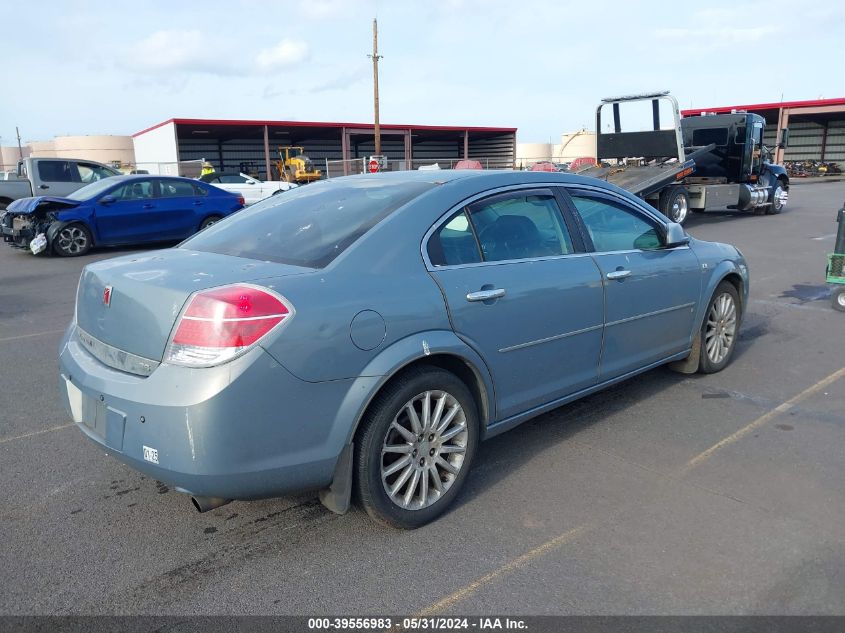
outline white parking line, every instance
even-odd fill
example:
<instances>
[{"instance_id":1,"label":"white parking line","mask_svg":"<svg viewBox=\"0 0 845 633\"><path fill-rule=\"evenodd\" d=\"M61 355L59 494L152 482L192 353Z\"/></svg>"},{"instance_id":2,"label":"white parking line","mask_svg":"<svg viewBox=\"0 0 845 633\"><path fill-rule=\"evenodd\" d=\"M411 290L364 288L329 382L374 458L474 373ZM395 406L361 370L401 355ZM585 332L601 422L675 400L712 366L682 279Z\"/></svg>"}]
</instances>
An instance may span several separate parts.
<instances>
[{"instance_id":1,"label":"white parking line","mask_svg":"<svg viewBox=\"0 0 845 633\"><path fill-rule=\"evenodd\" d=\"M37 333L22 335L0 338L0 342L19 340L23 339L62 333L66 330L63 329L59 330L46 331Z\"/></svg>"},{"instance_id":2,"label":"white parking line","mask_svg":"<svg viewBox=\"0 0 845 633\"><path fill-rule=\"evenodd\" d=\"M68 423L70 424L61 425L42 430L20 435L6 438L0 438L0 444L2 444L29 437L59 430L74 426L76 425L72 423Z\"/></svg>"}]
</instances>

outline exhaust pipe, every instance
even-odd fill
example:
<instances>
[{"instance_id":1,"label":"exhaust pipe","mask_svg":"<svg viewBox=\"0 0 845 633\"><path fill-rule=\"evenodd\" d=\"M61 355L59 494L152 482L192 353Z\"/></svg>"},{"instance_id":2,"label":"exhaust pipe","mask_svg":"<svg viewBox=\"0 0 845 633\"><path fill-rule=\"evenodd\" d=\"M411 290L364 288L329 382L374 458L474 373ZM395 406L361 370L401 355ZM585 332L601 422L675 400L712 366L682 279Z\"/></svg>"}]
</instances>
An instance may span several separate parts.
<instances>
[{"instance_id":1,"label":"exhaust pipe","mask_svg":"<svg viewBox=\"0 0 845 633\"><path fill-rule=\"evenodd\" d=\"M229 503L233 500L213 497L191 496L191 502L198 512L203 513L213 510Z\"/></svg>"}]
</instances>

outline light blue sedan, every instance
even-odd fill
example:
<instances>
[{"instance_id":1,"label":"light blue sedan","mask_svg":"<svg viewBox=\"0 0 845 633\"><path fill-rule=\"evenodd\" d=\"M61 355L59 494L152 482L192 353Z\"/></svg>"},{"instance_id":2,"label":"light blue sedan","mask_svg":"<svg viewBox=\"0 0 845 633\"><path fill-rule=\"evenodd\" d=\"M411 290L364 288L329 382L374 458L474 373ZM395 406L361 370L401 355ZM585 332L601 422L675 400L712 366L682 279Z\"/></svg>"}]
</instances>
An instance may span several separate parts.
<instances>
[{"instance_id":1,"label":"light blue sedan","mask_svg":"<svg viewBox=\"0 0 845 633\"><path fill-rule=\"evenodd\" d=\"M731 359L748 293L748 271L742 255L732 246L695 240L638 198L602 181L564 174L536 172L442 171L365 175L320 182L268 199L213 225L175 248L88 264L80 279L75 316L60 346L60 390L67 411L85 435L120 460L190 495L201 512L236 499L256 499L315 489L330 510L345 513L353 495L373 518L396 527L417 528L441 514L458 495L481 441L564 404L665 363L686 373L720 371Z\"/></svg>"}]
</instances>

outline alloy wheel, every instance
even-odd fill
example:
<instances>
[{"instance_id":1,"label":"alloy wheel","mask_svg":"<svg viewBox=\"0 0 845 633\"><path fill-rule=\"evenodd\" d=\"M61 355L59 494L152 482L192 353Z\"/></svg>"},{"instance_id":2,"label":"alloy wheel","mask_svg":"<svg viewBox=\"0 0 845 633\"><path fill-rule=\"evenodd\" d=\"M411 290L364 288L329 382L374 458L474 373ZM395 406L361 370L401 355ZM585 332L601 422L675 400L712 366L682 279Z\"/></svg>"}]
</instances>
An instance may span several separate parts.
<instances>
[{"instance_id":1,"label":"alloy wheel","mask_svg":"<svg viewBox=\"0 0 845 633\"><path fill-rule=\"evenodd\" d=\"M381 480L389 499L398 507L408 510L418 510L432 505L444 495L454 483L463 465L468 443L467 419L465 412L455 397L444 391L431 390L419 394L407 402L395 416L384 438L381 453Z\"/></svg>"},{"instance_id":2,"label":"alloy wheel","mask_svg":"<svg viewBox=\"0 0 845 633\"><path fill-rule=\"evenodd\" d=\"M708 313L705 334L705 347L707 355L710 361L715 364L721 363L731 351L736 336L737 316L735 301L729 293L723 291L713 302Z\"/></svg>"},{"instance_id":3,"label":"alloy wheel","mask_svg":"<svg viewBox=\"0 0 845 633\"><path fill-rule=\"evenodd\" d=\"M69 226L62 229L59 233L57 238L58 248L64 252L71 254L76 254L82 252L86 249L88 242L87 236L83 230L75 226Z\"/></svg>"}]
</instances>

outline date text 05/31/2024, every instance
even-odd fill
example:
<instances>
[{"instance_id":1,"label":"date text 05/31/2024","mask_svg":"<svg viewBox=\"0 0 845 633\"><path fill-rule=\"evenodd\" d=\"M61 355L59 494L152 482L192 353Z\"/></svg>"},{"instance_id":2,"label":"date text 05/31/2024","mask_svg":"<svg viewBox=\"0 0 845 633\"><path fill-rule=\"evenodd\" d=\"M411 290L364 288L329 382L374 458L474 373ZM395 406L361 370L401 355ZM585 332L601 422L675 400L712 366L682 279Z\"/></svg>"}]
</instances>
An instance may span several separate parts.
<instances>
[{"instance_id":1,"label":"date text 05/31/2024","mask_svg":"<svg viewBox=\"0 0 845 633\"><path fill-rule=\"evenodd\" d=\"M467 618L463 617L408 617L404 618L372 617L354 617L346 618L308 618L308 629L315 631L350 630L453 630L522 630L527 629L527 624L524 620L516 618L484 617Z\"/></svg>"}]
</instances>

